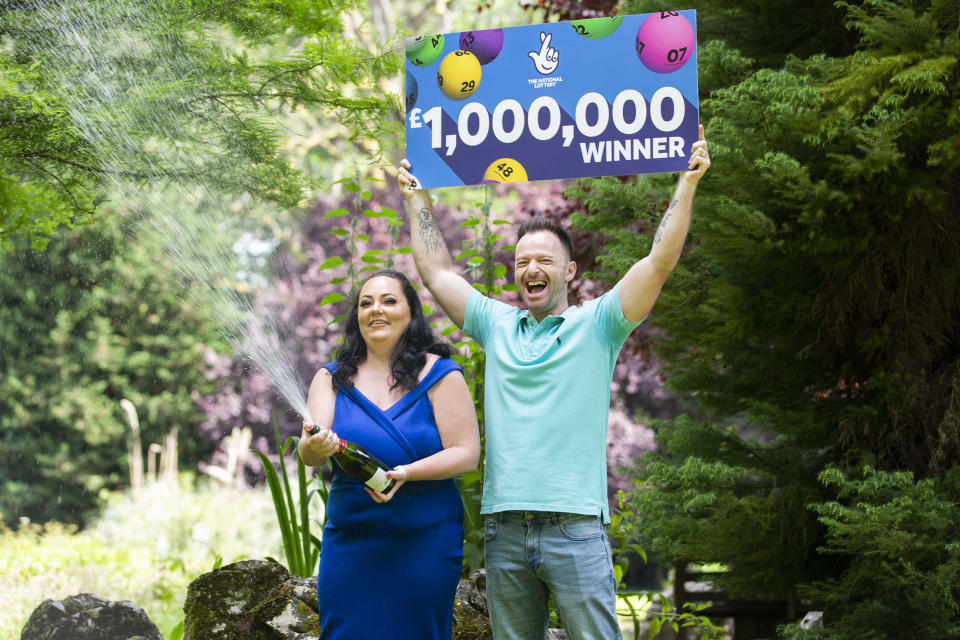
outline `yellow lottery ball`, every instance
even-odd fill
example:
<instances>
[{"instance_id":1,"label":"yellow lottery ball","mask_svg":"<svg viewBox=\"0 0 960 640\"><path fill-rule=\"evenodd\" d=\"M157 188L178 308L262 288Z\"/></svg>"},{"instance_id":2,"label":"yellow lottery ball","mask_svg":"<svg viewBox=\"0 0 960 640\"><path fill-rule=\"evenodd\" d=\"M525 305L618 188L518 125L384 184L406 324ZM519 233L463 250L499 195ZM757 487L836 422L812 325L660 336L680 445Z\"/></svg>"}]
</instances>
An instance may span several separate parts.
<instances>
[{"instance_id":1,"label":"yellow lottery ball","mask_svg":"<svg viewBox=\"0 0 960 640\"><path fill-rule=\"evenodd\" d=\"M476 56L468 51L456 50L446 55L441 62L437 75L438 85L444 95L453 100L463 100L472 95L478 87L481 79L481 65Z\"/></svg>"},{"instance_id":2,"label":"yellow lottery ball","mask_svg":"<svg viewBox=\"0 0 960 640\"><path fill-rule=\"evenodd\" d=\"M489 165L484 174L483 179L484 183L496 182L500 183L515 182L523 182L528 180L527 174L524 167L516 160L511 158L502 158L495 161Z\"/></svg>"}]
</instances>

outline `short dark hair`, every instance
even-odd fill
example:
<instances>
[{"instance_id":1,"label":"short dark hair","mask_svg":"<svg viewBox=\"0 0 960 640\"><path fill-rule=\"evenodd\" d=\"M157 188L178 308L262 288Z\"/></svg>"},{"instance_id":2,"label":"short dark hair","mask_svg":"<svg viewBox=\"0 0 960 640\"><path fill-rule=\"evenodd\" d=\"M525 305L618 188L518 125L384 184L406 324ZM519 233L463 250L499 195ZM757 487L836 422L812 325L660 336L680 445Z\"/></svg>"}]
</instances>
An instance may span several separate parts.
<instances>
[{"instance_id":1,"label":"short dark hair","mask_svg":"<svg viewBox=\"0 0 960 640\"><path fill-rule=\"evenodd\" d=\"M517 231L517 244L524 235L530 233L544 231L552 233L557 236L566 250L568 260L572 261L574 255L572 242L566 231L558 224L547 217L538 215L533 217L521 224Z\"/></svg>"},{"instance_id":2,"label":"short dark hair","mask_svg":"<svg viewBox=\"0 0 960 640\"><path fill-rule=\"evenodd\" d=\"M417 385L420 372L426 364L426 353L433 353L445 357L452 355L454 349L448 344L435 342L428 321L424 315L419 297L409 280L403 273L391 269L376 271L364 280L353 295L345 320L344 343L338 351L336 359L339 368L332 374L334 390L353 387L351 379L359 365L367 357L367 348L360 331L358 313L360 293L365 283L375 277L386 276L399 281L411 313L410 323L394 349L390 359L391 374L394 381L390 389L398 387L410 391Z\"/></svg>"}]
</instances>

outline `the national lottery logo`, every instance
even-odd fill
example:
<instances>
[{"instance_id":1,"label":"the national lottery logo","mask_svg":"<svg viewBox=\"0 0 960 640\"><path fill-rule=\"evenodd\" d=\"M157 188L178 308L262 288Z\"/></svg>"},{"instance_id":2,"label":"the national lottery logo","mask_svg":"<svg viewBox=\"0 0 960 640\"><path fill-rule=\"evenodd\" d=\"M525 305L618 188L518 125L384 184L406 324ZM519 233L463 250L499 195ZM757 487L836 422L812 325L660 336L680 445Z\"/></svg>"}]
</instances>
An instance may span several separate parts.
<instances>
[{"instance_id":1,"label":"the national lottery logo","mask_svg":"<svg viewBox=\"0 0 960 640\"><path fill-rule=\"evenodd\" d=\"M537 72L544 76L552 73L557 69L559 62L559 51L551 46L552 35L540 31L540 46L538 50L528 52L528 56L532 59Z\"/></svg>"}]
</instances>

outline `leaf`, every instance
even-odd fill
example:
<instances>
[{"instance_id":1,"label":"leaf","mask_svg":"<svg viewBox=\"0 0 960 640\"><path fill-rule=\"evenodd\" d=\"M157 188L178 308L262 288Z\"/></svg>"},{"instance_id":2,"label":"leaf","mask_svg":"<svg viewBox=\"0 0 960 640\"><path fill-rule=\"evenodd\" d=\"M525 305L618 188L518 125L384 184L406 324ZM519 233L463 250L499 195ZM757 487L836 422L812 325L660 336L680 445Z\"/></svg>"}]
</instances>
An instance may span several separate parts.
<instances>
[{"instance_id":1,"label":"leaf","mask_svg":"<svg viewBox=\"0 0 960 640\"><path fill-rule=\"evenodd\" d=\"M184 620L180 620L173 628L170 632L168 640L182 640L184 633Z\"/></svg>"},{"instance_id":2,"label":"leaf","mask_svg":"<svg viewBox=\"0 0 960 640\"><path fill-rule=\"evenodd\" d=\"M360 193L360 189L358 185L351 181L344 184L345 189L351 192L359 194Z\"/></svg>"},{"instance_id":3,"label":"leaf","mask_svg":"<svg viewBox=\"0 0 960 640\"><path fill-rule=\"evenodd\" d=\"M326 260L318 267L318 271L321 270L330 269L341 265L344 263L343 259L339 256L332 256Z\"/></svg>"},{"instance_id":4,"label":"leaf","mask_svg":"<svg viewBox=\"0 0 960 640\"><path fill-rule=\"evenodd\" d=\"M332 229L328 232L334 235L341 236L346 236L350 234L350 231L346 229Z\"/></svg>"},{"instance_id":5,"label":"leaf","mask_svg":"<svg viewBox=\"0 0 960 640\"><path fill-rule=\"evenodd\" d=\"M323 216L323 219L344 216L349 214L349 211L345 208L340 208L332 210Z\"/></svg>"},{"instance_id":6,"label":"leaf","mask_svg":"<svg viewBox=\"0 0 960 640\"><path fill-rule=\"evenodd\" d=\"M342 301L346 299L342 293L338 292L332 292L327 294L319 301L318 306L323 306L329 304L333 304Z\"/></svg>"}]
</instances>

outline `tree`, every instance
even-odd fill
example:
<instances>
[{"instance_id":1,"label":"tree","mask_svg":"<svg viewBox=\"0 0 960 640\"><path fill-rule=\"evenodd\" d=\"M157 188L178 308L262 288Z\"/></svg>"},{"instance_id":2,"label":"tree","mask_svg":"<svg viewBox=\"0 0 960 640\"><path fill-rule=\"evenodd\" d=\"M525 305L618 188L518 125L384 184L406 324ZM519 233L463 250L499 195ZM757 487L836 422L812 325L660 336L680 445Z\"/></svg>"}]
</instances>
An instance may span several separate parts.
<instances>
[{"instance_id":1,"label":"tree","mask_svg":"<svg viewBox=\"0 0 960 640\"><path fill-rule=\"evenodd\" d=\"M4 3L0 15L0 250L24 239L41 249L54 227L94 221L109 186L125 182L148 186L161 181L187 185L198 183L228 193L249 193L258 199L291 206L300 200L307 181L283 156L275 116L282 111L305 107L331 110L359 136L389 140L397 129L395 97L373 89L377 79L398 73L398 56L362 49L345 36L341 13L357 6L357 2L243 0L226 4L213 0L161 0L101 2L40 0Z\"/></svg>"},{"instance_id":2,"label":"tree","mask_svg":"<svg viewBox=\"0 0 960 640\"><path fill-rule=\"evenodd\" d=\"M960 528L956 510L942 509L929 519L891 518L890 514L956 501L956 469L960 461L960 224L960 164L957 2L870 1L861 6L839 3L860 42L847 55L786 56L782 66L757 69L749 59L717 41L700 49L701 72L719 89L701 103L715 167L700 187L689 250L668 283L649 321L665 333L658 349L671 388L697 400L711 418L681 417L659 425L657 454L647 456L636 472L641 486L629 494L636 538L673 559L720 562L731 570L721 581L733 594L758 598L812 595L828 605L825 638L955 638L960 597L955 544ZM594 213L577 220L586 229L605 232L610 252L604 263L618 272L649 248L652 219L643 203L668 197L667 178L584 180L575 193ZM890 546L889 537L917 543L899 551ZM875 529L871 515L887 517L885 534Z\"/></svg>"},{"instance_id":3,"label":"tree","mask_svg":"<svg viewBox=\"0 0 960 640\"><path fill-rule=\"evenodd\" d=\"M131 220L122 227L115 224L88 225L79 230L54 232L45 254L29 250L11 251L0 260L0 496L0 512L7 525L15 525L22 516L37 521L82 522L98 502L100 491L130 483L127 467L128 422L118 402L128 398L138 410L144 446L161 440L175 426L182 432L179 446L180 464L187 468L209 453L209 447L193 433L201 418L195 397L213 390L219 382L207 374L210 354L227 348L218 328L199 315L195 306L184 296L182 284L169 265L144 249Z\"/></svg>"},{"instance_id":4,"label":"tree","mask_svg":"<svg viewBox=\"0 0 960 640\"><path fill-rule=\"evenodd\" d=\"M720 40L755 61L758 66L779 67L787 56L807 57L819 53L835 56L845 56L854 51L859 38L844 27L844 10L832 0L815 0L804 2L794 2L786 0L693 0L683 6L697 11L698 43ZM662 4L649 0L627 0L624 4L625 13L642 13L659 11L665 8Z\"/></svg>"}]
</instances>

